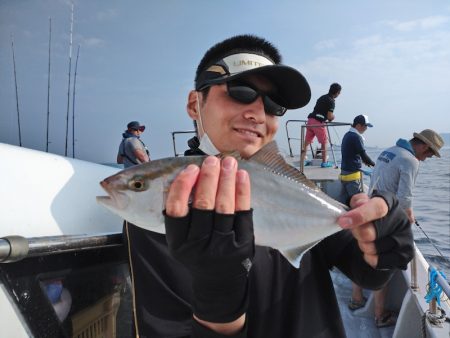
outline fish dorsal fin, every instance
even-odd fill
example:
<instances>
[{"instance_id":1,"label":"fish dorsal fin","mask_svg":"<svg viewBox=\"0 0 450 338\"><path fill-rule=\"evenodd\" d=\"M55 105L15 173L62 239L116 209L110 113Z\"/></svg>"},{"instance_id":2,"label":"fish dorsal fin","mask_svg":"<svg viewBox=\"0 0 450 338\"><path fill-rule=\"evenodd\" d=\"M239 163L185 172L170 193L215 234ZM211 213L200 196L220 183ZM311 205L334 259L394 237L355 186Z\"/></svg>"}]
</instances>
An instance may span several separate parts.
<instances>
[{"instance_id":1,"label":"fish dorsal fin","mask_svg":"<svg viewBox=\"0 0 450 338\"><path fill-rule=\"evenodd\" d=\"M264 166L268 170L278 175L280 175L297 182L305 185L315 190L319 190L316 184L307 178L304 174L294 167L288 164L280 153L276 141L271 141L254 154L247 160L256 162Z\"/></svg>"}]
</instances>

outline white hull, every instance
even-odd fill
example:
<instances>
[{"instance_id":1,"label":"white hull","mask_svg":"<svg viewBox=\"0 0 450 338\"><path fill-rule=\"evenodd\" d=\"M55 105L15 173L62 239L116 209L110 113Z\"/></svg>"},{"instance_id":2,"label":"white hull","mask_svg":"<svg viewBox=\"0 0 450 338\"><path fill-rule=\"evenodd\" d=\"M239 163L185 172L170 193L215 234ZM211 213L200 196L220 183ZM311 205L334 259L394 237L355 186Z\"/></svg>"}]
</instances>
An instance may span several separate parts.
<instances>
[{"instance_id":1,"label":"white hull","mask_svg":"<svg viewBox=\"0 0 450 338\"><path fill-rule=\"evenodd\" d=\"M122 222L120 218L114 215L96 203L96 196L104 193L98 183L104 178L115 173L118 169L102 165L15 146L0 143L0 158L2 159L0 167L0 185L1 189L0 202L2 209L0 221L0 236L17 235L28 237L50 236L76 234L90 234L121 231Z\"/></svg>"}]
</instances>

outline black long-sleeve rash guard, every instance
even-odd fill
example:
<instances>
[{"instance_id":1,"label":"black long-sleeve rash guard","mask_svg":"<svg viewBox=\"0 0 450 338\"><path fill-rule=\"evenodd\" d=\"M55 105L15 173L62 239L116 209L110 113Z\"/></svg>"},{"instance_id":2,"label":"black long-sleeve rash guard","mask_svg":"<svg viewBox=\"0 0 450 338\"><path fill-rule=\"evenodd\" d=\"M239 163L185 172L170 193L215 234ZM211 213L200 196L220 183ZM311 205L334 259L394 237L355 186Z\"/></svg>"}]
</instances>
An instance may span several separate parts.
<instances>
[{"instance_id":1,"label":"black long-sleeve rash guard","mask_svg":"<svg viewBox=\"0 0 450 338\"><path fill-rule=\"evenodd\" d=\"M368 156L365 150L362 150L362 152L360 154L362 161L368 166L375 166L375 164L372 159Z\"/></svg>"},{"instance_id":2,"label":"black long-sleeve rash guard","mask_svg":"<svg viewBox=\"0 0 450 338\"><path fill-rule=\"evenodd\" d=\"M365 288L380 288L388 281L393 272L383 271L373 269L365 263L356 242L349 231L343 230L323 240L303 256L300 269L294 268L277 250L256 245L256 254L250 274L249 301L247 316L246 329L235 337L273 338L284 337L329 337L337 338L346 337L329 271L334 266L338 268L359 285ZM200 324L193 322L191 306L192 299L191 276L189 272L169 255L165 235L156 233L128 224L128 238L130 242L130 259L135 296L137 327L140 337L198 337L211 338L223 336L200 326Z\"/></svg>"}]
</instances>

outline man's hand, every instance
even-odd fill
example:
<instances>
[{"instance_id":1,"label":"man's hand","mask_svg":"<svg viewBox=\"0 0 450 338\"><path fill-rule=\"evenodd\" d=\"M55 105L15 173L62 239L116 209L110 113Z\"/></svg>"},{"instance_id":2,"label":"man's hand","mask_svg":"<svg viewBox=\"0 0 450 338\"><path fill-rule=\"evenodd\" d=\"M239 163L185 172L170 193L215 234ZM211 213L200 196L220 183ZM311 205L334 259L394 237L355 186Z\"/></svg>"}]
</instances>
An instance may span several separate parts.
<instances>
[{"instance_id":1,"label":"man's hand","mask_svg":"<svg viewBox=\"0 0 450 338\"><path fill-rule=\"evenodd\" d=\"M405 210L407 215L410 222L410 224L414 224L415 222L415 217L413 211L413 209L412 208L408 208L406 209Z\"/></svg>"},{"instance_id":2,"label":"man's hand","mask_svg":"<svg viewBox=\"0 0 450 338\"><path fill-rule=\"evenodd\" d=\"M414 253L413 238L412 231L407 216L400 207L397 200L393 194L382 192L375 192L371 199L365 194L357 194L352 197L350 204L353 209L338 218L338 224L343 228L351 229L353 235L357 241L360 249L364 256L364 260L372 267L378 269L391 269L396 268L405 269L407 264L412 258Z\"/></svg>"},{"instance_id":3,"label":"man's hand","mask_svg":"<svg viewBox=\"0 0 450 338\"><path fill-rule=\"evenodd\" d=\"M177 176L171 185L166 203L166 237L171 255L188 269L193 277L194 305L193 303L194 318L203 325L223 334L233 334L240 331L244 325L248 298L248 274L254 254L254 242L252 218L250 207L250 181L246 171L237 169L237 161L231 157L220 160L213 156L208 156L203 163L201 169L194 165L190 165ZM188 204L190 195L195 185L195 192L191 209Z\"/></svg>"}]
</instances>

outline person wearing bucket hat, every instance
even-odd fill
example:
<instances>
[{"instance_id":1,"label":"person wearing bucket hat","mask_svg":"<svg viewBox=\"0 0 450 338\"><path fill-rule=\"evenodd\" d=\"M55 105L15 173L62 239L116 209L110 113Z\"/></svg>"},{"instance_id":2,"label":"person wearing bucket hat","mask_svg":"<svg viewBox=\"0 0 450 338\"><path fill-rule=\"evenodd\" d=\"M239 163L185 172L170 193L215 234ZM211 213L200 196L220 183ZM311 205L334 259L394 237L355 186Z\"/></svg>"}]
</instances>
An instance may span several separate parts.
<instances>
[{"instance_id":1,"label":"person wearing bucket hat","mask_svg":"<svg viewBox=\"0 0 450 338\"><path fill-rule=\"evenodd\" d=\"M127 124L127 129L122 135L123 138L119 146L117 157L117 164L124 164L124 169L142 163L149 162L150 158L148 149L144 143L140 138L141 134L145 131L145 126L140 124L138 121L132 121Z\"/></svg>"},{"instance_id":2,"label":"person wearing bucket hat","mask_svg":"<svg viewBox=\"0 0 450 338\"><path fill-rule=\"evenodd\" d=\"M405 210L411 225L415 222L415 218L412 206L413 191L419 169L419 162L427 159L433 156L440 157L440 150L444 143L442 137L437 133L430 129L425 129L419 133L413 132L413 138L408 141L405 139L399 139L396 143L396 145L385 150L379 155L370 180L370 190L375 190L386 191L394 193L398 198L401 208ZM374 292L375 314L376 325L379 327L394 325L396 321L395 314L385 308L385 298L389 287L386 287Z\"/></svg>"},{"instance_id":3,"label":"person wearing bucket hat","mask_svg":"<svg viewBox=\"0 0 450 338\"><path fill-rule=\"evenodd\" d=\"M332 266L337 266L350 277L370 288L380 287L389 279L397 265L381 266L382 255L371 255L371 259L365 260L352 233L358 233L362 220L377 220L363 225L374 228L377 221L387 221L396 227L407 223L406 215L400 213L390 197L373 198L361 197L359 206L337 220L344 227L351 223L355 229L342 231L325 239L303 255L301 266L298 270L277 250L255 244L254 240L249 173L238 168L235 157L206 156L201 167L190 165L177 176L165 192L167 197L164 211L165 235L125 223L125 232L132 278L136 334L142 337L300 337L346 337L329 271ZM188 142L194 155L213 155L237 150L242 158L249 158L274 139L280 118L289 109L299 108L307 104L311 96L308 82L298 70L281 64L281 56L277 48L266 40L253 35L238 35L217 43L205 53L197 69L194 88L187 96L187 112L198 128L198 140ZM412 249L408 250L404 264L412 257ZM377 266L388 270L373 269Z\"/></svg>"}]
</instances>

